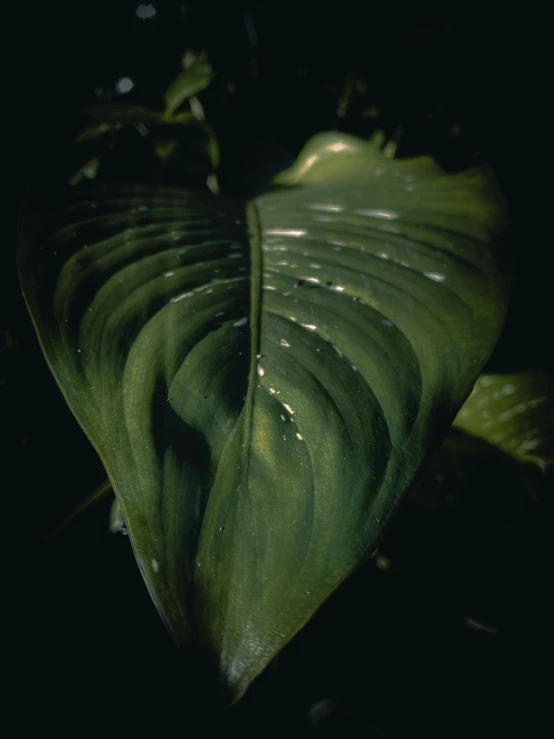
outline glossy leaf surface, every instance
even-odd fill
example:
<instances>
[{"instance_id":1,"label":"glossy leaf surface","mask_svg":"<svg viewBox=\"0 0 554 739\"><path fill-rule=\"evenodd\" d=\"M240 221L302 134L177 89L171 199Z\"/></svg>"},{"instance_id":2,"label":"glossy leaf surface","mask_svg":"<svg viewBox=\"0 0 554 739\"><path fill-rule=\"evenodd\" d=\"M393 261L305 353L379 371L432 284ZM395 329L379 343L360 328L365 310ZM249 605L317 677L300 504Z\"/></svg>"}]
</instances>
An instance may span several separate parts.
<instances>
[{"instance_id":1,"label":"glossy leaf surface","mask_svg":"<svg viewBox=\"0 0 554 739\"><path fill-rule=\"evenodd\" d=\"M100 454L120 502L139 565L160 612L178 643L210 654L235 699L351 571L371 554L403 495L408 491L430 445L437 444L471 389L498 336L506 308L499 249L505 229L505 214L493 180L485 169L447 176L428 158L400 162L384 159L376 143L328 133L311 140L293 168L277 178L282 187L246 205L179 190L139 188L90 192L49 215L46 226L29 233L36 211L24 213L20 265L24 291L47 359L75 415Z\"/></svg>"},{"instance_id":2,"label":"glossy leaf surface","mask_svg":"<svg viewBox=\"0 0 554 739\"><path fill-rule=\"evenodd\" d=\"M495 446L519 461L536 463L544 469L554 466L554 377L539 369L511 374L485 374L479 377L470 396L455 419L454 426Z\"/></svg>"}]
</instances>

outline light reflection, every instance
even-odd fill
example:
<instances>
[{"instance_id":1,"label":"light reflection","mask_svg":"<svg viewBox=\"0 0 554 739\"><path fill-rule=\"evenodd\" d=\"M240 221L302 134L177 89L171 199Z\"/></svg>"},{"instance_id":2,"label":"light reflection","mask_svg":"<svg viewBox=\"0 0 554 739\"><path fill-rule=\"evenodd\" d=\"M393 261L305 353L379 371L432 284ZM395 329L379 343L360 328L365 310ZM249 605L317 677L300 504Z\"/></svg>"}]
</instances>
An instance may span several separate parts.
<instances>
[{"instance_id":1,"label":"light reflection","mask_svg":"<svg viewBox=\"0 0 554 739\"><path fill-rule=\"evenodd\" d=\"M303 229L296 229L298 230L290 229L270 229L265 231L266 235L278 235L298 237L305 236L307 233L307 231Z\"/></svg>"},{"instance_id":2,"label":"light reflection","mask_svg":"<svg viewBox=\"0 0 554 739\"><path fill-rule=\"evenodd\" d=\"M290 347L290 345L285 339L281 339L280 342L281 346L286 347Z\"/></svg>"},{"instance_id":3,"label":"light reflection","mask_svg":"<svg viewBox=\"0 0 554 739\"><path fill-rule=\"evenodd\" d=\"M264 284L262 288L266 290L277 291L277 287L268 284Z\"/></svg>"},{"instance_id":4,"label":"light reflection","mask_svg":"<svg viewBox=\"0 0 554 739\"><path fill-rule=\"evenodd\" d=\"M283 403L284 408L288 411L290 415L294 415L295 412L292 409L289 404Z\"/></svg>"},{"instance_id":5,"label":"light reflection","mask_svg":"<svg viewBox=\"0 0 554 739\"><path fill-rule=\"evenodd\" d=\"M313 283L320 283L320 281L318 278L312 277L307 277L306 280Z\"/></svg>"},{"instance_id":6,"label":"light reflection","mask_svg":"<svg viewBox=\"0 0 554 739\"><path fill-rule=\"evenodd\" d=\"M328 150L335 152L338 152L343 151L349 148L347 144L340 142L328 146Z\"/></svg>"},{"instance_id":7,"label":"light reflection","mask_svg":"<svg viewBox=\"0 0 554 739\"><path fill-rule=\"evenodd\" d=\"M177 302L187 297L189 297L194 296L194 292L187 292L182 294L181 294L172 298L170 302Z\"/></svg>"},{"instance_id":8,"label":"light reflection","mask_svg":"<svg viewBox=\"0 0 554 739\"><path fill-rule=\"evenodd\" d=\"M233 326L238 327L245 325L247 323L248 319L247 317L242 317L233 323Z\"/></svg>"},{"instance_id":9,"label":"light reflection","mask_svg":"<svg viewBox=\"0 0 554 739\"><path fill-rule=\"evenodd\" d=\"M340 212L344 210L343 206L338 205L318 204L314 204L308 207L313 210L329 212Z\"/></svg>"},{"instance_id":10,"label":"light reflection","mask_svg":"<svg viewBox=\"0 0 554 739\"><path fill-rule=\"evenodd\" d=\"M380 218L389 219L395 219L399 217L399 214L394 211L383 210L363 209L355 209L353 212L358 215Z\"/></svg>"},{"instance_id":11,"label":"light reflection","mask_svg":"<svg viewBox=\"0 0 554 739\"><path fill-rule=\"evenodd\" d=\"M265 372L263 368L258 364L257 367L257 374L260 376L264 376Z\"/></svg>"},{"instance_id":12,"label":"light reflection","mask_svg":"<svg viewBox=\"0 0 554 739\"><path fill-rule=\"evenodd\" d=\"M445 280L445 275L438 273L426 272L425 271L424 276L432 280L437 282L441 282Z\"/></svg>"},{"instance_id":13,"label":"light reflection","mask_svg":"<svg viewBox=\"0 0 554 739\"><path fill-rule=\"evenodd\" d=\"M300 433L296 433L296 437L300 440L303 440L303 438L301 434Z\"/></svg>"},{"instance_id":14,"label":"light reflection","mask_svg":"<svg viewBox=\"0 0 554 739\"><path fill-rule=\"evenodd\" d=\"M302 323L301 326L311 331L315 331L317 329L317 325L312 324L308 324Z\"/></svg>"}]
</instances>

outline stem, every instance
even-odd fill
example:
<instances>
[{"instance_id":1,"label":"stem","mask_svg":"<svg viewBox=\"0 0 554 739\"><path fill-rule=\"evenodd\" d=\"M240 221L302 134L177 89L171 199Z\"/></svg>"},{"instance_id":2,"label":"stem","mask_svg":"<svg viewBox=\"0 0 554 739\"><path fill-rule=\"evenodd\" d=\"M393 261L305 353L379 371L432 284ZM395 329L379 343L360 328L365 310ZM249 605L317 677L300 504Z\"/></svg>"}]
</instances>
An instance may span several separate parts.
<instances>
[{"instance_id":1,"label":"stem","mask_svg":"<svg viewBox=\"0 0 554 739\"><path fill-rule=\"evenodd\" d=\"M336 111L335 120L333 128L339 129L342 121L347 115L355 92L357 80L357 76L355 72L349 71L346 75L338 100L338 106Z\"/></svg>"}]
</instances>

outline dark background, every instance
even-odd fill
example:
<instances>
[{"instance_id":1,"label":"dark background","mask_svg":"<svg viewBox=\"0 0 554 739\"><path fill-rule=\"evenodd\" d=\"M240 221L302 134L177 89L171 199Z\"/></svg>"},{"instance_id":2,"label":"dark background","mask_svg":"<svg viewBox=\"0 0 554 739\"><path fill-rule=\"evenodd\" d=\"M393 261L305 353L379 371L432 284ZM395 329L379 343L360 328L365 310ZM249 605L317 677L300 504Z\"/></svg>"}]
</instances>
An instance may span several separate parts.
<instances>
[{"instance_id":1,"label":"dark background","mask_svg":"<svg viewBox=\"0 0 554 739\"><path fill-rule=\"evenodd\" d=\"M399 140L399 156L432 152L448 170L464 168L477 156L493 164L511 209L517 280L507 325L489 365L494 372L552 366L548 329L552 308L547 252L551 247L549 166L551 133L546 113L550 87L548 21L530 4L486 18L482 6L399 6L344 2L327 6L294 2L153 2L157 17L145 22L136 17L138 2L20 3L5 29L16 47L5 76L14 82L14 100L8 102L5 162L15 165L6 178L8 235L2 248L1 295L0 411L6 435L2 476L7 528L14 536L6 560L5 596L15 628L4 633L6 654L15 648L16 661L6 672L21 721L39 729L80 735L94 726L109 732L152 731L163 737L194 731L239 731L248 736L358 736L397 739L418 736L462 737L515 735L533 739L552 731L546 696L552 611L549 607L552 505L547 497L535 503L514 476L484 467L475 474L470 488L437 505L408 499L382 548L393 565L385 572L368 563L339 590L230 713L218 714L209 697L200 698L149 600L125 536L107 534L108 502L102 503L54 538L45 535L103 479L103 468L69 412L43 360L20 294L15 265L15 226L18 203L38 172L57 180L56 158L76 128L80 108L99 102L133 102L160 108L163 88L179 70L182 51L205 48L219 76L201 98L221 144L220 183L225 194L245 197L265 186L271 174L290 163L311 134L334 127L367 137L377 125ZM345 118L337 119L338 100L349 72L360 80ZM130 94L117 96L114 83L125 74L136 84ZM467 616L495 628L495 635L466 627ZM361 115L369 106L380 109L378 121Z\"/></svg>"}]
</instances>

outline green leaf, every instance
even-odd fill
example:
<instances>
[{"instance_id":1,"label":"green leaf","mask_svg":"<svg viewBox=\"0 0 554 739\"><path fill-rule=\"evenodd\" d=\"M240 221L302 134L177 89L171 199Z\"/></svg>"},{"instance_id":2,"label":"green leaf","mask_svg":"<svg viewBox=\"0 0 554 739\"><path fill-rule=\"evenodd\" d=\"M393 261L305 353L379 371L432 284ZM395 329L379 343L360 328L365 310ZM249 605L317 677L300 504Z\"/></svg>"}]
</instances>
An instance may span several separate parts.
<instances>
[{"instance_id":1,"label":"green leaf","mask_svg":"<svg viewBox=\"0 0 554 739\"><path fill-rule=\"evenodd\" d=\"M470 396L455 419L454 426L497 447L519 461L535 463L544 470L554 465L554 377L541 369L511 374L485 374L478 378Z\"/></svg>"},{"instance_id":2,"label":"green leaf","mask_svg":"<svg viewBox=\"0 0 554 739\"><path fill-rule=\"evenodd\" d=\"M147 132L149 127L154 127L184 125L197 122L196 117L191 113L182 112L169 116L160 111L153 111L141 106L114 104L104 104L85 110L83 114L87 123L85 127L75 139L75 143L80 143L94 139L109 133L120 130L126 126L136 126Z\"/></svg>"},{"instance_id":3,"label":"green leaf","mask_svg":"<svg viewBox=\"0 0 554 739\"><path fill-rule=\"evenodd\" d=\"M208 86L212 80L214 76L211 66L207 62L204 52L196 56L193 52L187 52L182 59L183 70L168 87L164 95L165 108L167 114L173 114L185 100L189 99L196 95Z\"/></svg>"},{"instance_id":4,"label":"green leaf","mask_svg":"<svg viewBox=\"0 0 554 739\"><path fill-rule=\"evenodd\" d=\"M485 168L447 176L428 158L397 162L383 158L378 143L324 133L309 142L295 166L277 179L284 186L245 205L217 197L170 189L137 187L89 192L58 209L42 204L48 219L43 224L36 201L23 214L19 261L23 289L46 357L74 414L100 454L120 503L139 566L163 619L181 647L197 649L213 662L232 699L237 699L261 670L349 574L372 553L427 454L443 437L495 344L506 311L501 246L506 226L504 210L494 180Z\"/></svg>"},{"instance_id":5,"label":"green leaf","mask_svg":"<svg viewBox=\"0 0 554 739\"><path fill-rule=\"evenodd\" d=\"M89 159L77 169L69 179L69 183L71 186L75 186L81 183L85 177L90 180L92 180L96 178L100 164L100 156L94 156Z\"/></svg>"},{"instance_id":6,"label":"green leaf","mask_svg":"<svg viewBox=\"0 0 554 739\"><path fill-rule=\"evenodd\" d=\"M108 158L116 152L124 151L129 142L116 136L123 129L135 128L143 137L150 137L153 154L165 165L172 158L171 165L187 171L198 169L211 173L219 167L219 149L214 132L210 126L200 122L193 113L179 112L170 114L149 110L140 106L112 104L97 106L84 111L86 123L83 129L75 139L74 143L81 146L82 159L86 157L69 179L69 184L74 187L86 179L95 179ZM96 155L91 158L92 150Z\"/></svg>"}]
</instances>

